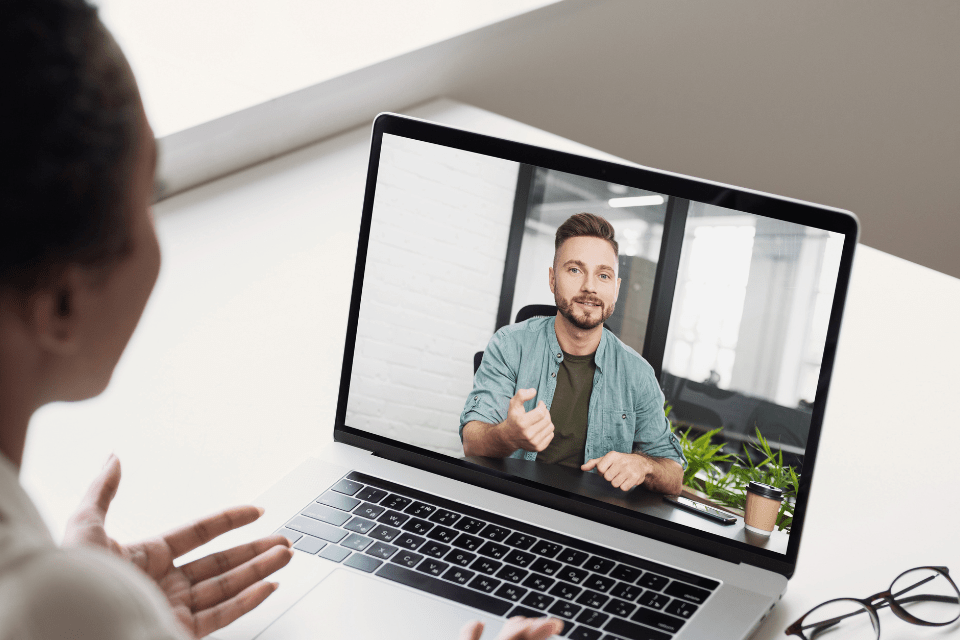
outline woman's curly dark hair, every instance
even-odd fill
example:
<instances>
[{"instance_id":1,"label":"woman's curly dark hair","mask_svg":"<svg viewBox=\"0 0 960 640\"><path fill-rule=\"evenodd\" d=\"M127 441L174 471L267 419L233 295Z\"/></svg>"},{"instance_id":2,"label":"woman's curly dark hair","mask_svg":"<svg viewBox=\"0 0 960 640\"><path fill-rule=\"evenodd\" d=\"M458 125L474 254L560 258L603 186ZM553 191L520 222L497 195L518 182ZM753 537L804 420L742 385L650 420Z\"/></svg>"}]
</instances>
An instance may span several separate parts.
<instances>
[{"instance_id":1,"label":"woman's curly dark hair","mask_svg":"<svg viewBox=\"0 0 960 640\"><path fill-rule=\"evenodd\" d=\"M102 264L122 255L128 246L125 202L137 138L139 100L131 72L115 42L100 22L95 8L83 0L0 0L0 127L0 284L28 290L40 285L56 266L70 263Z\"/></svg>"}]
</instances>

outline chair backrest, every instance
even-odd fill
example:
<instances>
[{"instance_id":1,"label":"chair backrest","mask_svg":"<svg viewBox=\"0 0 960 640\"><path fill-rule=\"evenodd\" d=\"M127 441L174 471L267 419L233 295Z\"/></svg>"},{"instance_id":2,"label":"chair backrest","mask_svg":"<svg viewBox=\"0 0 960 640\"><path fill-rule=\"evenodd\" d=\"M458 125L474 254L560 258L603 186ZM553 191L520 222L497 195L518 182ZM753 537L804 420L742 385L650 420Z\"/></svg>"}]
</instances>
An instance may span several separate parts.
<instances>
[{"instance_id":1,"label":"chair backrest","mask_svg":"<svg viewBox=\"0 0 960 640\"><path fill-rule=\"evenodd\" d=\"M552 317L557 314L558 308L554 305L535 304L533 305L527 305L518 310L515 320L516 324L535 317ZM474 361L474 373L476 373L482 361L483 351L475 352Z\"/></svg>"}]
</instances>

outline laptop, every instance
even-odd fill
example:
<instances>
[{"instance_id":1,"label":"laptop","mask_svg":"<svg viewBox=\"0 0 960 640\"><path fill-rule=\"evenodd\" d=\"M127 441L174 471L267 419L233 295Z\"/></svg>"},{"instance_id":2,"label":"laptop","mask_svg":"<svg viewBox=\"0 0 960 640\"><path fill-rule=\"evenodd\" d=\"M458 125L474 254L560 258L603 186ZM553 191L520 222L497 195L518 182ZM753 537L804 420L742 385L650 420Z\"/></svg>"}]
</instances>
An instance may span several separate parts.
<instances>
[{"instance_id":1,"label":"laptop","mask_svg":"<svg viewBox=\"0 0 960 640\"><path fill-rule=\"evenodd\" d=\"M258 533L281 532L293 541L295 557L276 577L282 586L257 609L214 635L221 638L456 638L466 621L482 620L490 639L512 615L557 617L565 621L563 638L651 640L749 637L783 595L798 559L842 313L860 226L850 212L646 168L622 165L463 131L412 118L382 113L374 123L333 440L256 501L267 509ZM663 423L688 460L681 505L641 485L624 492L595 472L518 457L465 456L458 428L489 342L499 329L521 322L550 323L557 310L548 283L556 229L573 214L585 212L605 217L617 231L620 292L604 331L648 362L664 394ZM759 524L745 490L749 481L780 485L774 524ZM349 265L332 265L328 277L350 278ZM710 458L701 456L705 444L725 445ZM619 419L622 406L602 408Z\"/></svg>"}]
</instances>

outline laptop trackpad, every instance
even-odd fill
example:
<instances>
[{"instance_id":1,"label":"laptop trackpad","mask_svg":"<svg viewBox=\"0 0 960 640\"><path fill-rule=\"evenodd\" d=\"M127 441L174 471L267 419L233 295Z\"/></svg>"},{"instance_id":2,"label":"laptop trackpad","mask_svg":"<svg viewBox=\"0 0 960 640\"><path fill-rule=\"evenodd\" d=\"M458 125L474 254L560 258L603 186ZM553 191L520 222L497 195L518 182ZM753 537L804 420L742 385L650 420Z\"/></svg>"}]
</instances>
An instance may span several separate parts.
<instances>
[{"instance_id":1,"label":"laptop trackpad","mask_svg":"<svg viewBox=\"0 0 960 640\"><path fill-rule=\"evenodd\" d=\"M264 640L300 638L347 639L352 640L415 637L427 636L441 640L458 640L460 629L467 621L480 620L485 623L483 640L494 639L503 623L502 619L376 578L337 568L257 637Z\"/></svg>"}]
</instances>

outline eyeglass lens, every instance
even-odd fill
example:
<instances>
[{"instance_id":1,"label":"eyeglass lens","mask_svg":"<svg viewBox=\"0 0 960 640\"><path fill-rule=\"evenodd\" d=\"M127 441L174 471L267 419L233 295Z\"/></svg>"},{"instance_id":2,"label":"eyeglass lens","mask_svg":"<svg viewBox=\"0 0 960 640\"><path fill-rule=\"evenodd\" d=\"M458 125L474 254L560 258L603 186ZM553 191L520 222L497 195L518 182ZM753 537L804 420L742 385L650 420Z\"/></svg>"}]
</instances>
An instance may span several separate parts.
<instances>
[{"instance_id":1,"label":"eyeglass lens","mask_svg":"<svg viewBox=\"0 0 960 640\"><path fill-rule=\"evenodd\" d=\"M840 639L845 640L877 640L879 636L879 625L872 612L861 603L856 600L848 599L840 599L825 603L815 608L804 618L802 627L804 635L810 640Z\"/></svg>"},{"instance_id":2,"label":"eyeglass lens","mask_svg":"<svg viewBox=\"0 0 960 640\"><path fill-rule=\"evenodd\" d=\"M960 618L960 594L948 578L938 571L925 568L918 568L904 573L895 580L890 590L895 601L908 613L922 621L938 624L945 624Z\"/></svg>"}]
</instances>

